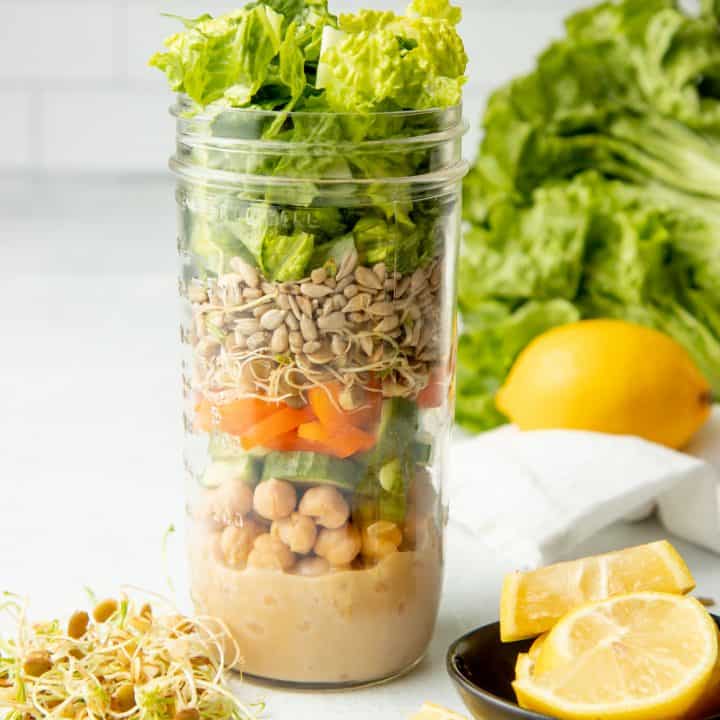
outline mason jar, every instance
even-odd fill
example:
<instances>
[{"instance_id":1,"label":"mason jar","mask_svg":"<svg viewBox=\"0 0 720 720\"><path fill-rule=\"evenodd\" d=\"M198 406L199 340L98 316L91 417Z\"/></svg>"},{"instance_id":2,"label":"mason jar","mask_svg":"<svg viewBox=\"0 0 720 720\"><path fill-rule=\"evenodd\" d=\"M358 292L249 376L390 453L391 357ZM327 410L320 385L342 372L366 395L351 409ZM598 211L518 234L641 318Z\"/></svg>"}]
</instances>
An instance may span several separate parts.
<instances>
[{"instance_id":1,"label":"mason jar","mask_svg":"<svg viewBox=\"0 0 720 720\"><path fill-rule=\"evenodd\" d=\"M433 635L442 583L445 461L453 417L456 340L456 265L460 231L463 120L460 108L365 115L264 112L240 109L199 110L181 96L173 110L177 120L177 151L170 164L177 176L184 385L185 452L192 596L197 612L222 619L239 645L245 674L273 683L312 688L350 687L383 681L410 670L423 656Z\"/></svg>"}]
</instances>

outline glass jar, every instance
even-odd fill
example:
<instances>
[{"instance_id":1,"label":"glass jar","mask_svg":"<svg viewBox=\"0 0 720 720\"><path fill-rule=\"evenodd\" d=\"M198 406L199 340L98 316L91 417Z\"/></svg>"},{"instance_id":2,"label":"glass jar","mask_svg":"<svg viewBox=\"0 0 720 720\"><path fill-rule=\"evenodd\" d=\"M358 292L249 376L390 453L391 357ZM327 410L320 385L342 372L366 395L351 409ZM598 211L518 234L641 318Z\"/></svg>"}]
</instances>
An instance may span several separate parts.
<instances>
[{"instance_id":1,"label":"glass jar","mask_svg":"<svg viewBox=\"0 0 720 720\"><path fill-rule=\"evenodd\" d=\"M466 169L460 150L464 127L460 109L356 115L264 112L234 109L198 113L181 97L174 109L178 130L177 151L170 163L178 178L180 287L184 303L182 324L191 590L197 612L222 618L240 646L245 674L276 683L315 688L363 685L389 679L413 667L424 656L433 632L442 584L443 478L452 419L456 344L456 262L460 230L461 181Z\"/></svg>"}]
</instances>

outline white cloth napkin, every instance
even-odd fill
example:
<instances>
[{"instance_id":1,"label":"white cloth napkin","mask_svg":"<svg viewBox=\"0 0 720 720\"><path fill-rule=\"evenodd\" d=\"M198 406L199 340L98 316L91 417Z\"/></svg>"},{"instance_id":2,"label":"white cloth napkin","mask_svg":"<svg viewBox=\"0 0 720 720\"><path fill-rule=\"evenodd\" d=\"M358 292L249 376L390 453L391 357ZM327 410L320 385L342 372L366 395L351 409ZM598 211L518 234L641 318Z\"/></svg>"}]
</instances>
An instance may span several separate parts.
<instances>
[{"instance_id":1,"label":"white cloth napkin","mask_svg":"<svg viewBox=\"0 0 720 720\"><path fill-rule=\"evenodd\" d=\"M720 406L684 454L634 437L564 430L522 432L509 425L454 444L451 456L452 471L449 485L450 523L473 539L508 557L516 567L532 567L556 561L600 529L657 503L660 520L669 532L720 554Z\"/></svg>"}]
</instances>

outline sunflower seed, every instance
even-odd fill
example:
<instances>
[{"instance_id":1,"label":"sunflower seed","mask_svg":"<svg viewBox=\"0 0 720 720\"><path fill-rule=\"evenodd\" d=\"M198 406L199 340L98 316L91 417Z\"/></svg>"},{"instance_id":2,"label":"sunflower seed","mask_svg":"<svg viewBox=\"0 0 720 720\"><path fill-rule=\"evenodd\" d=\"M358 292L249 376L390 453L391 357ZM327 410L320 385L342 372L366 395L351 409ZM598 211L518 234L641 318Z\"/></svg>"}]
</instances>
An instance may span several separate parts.
<instances>
[{"instance_id":1,"label":"sunflower seed","mask_svg":"<svg viewBox=\"0 0 720 720\"><path fill-rule=\"evenodd\" d=\"M294 352L298 352L302 349L303 343L303 337L301 333L296 331L289 332L289 343L290 347Z\"/></svg>"},{"instance_id":2,"label":"sunflower seed","mask_svg":"<svg viewBox=\"0 0 720 720\"><path fill-rule=\"evenodd\" d=\"M369 308L371 301L371 295L364 293L359 293L350 299L342 310L347 313L354 313Z\"/></svg>"},{"instance_id":3,"label":"sunflower seed","mask_svg":"<svg viewBox=\"0 0 720 720\"><path fill-rule=\"evenodd\" d=\"M299 322L293 313L288 313L285 318L285 323L289 329L294 331L299 329Z\"/></svg>"},{"instance_id":4,"label":"sunflower seed","mask_svg":"<svg viewBox=\"0 0 720 720\"><path fill-rule=\"evenodd\" d=\"M332 289L336 288L337 283L335 279L331 277L329 277L326 279L324 284L328 287Z\"/></svg>"},{"instance_id":5,"label":"sunflower seed","mask_svg":"<svg viewBox=\"0 0 720 720\"><path fill-rule=\"evenodd\" d=\"M336 292L342 292L352 283L354 278L350 274L341 280L337 282L336 287Z\"/></svg>"},{"instance_id":6,"label":"sunflower seed","mask_svg":"<svg viewBox=\"0 0 720 720\"><path fill-rule=\"evenodd\" d=\"M230 259L230 266L241 278L244 283L251 288L258 288L260 283L260 276L255 268L241 258L236 256Z\"/></svg>"},{"instance_id":7,"label":"sunflower seed","mask_svg":"<svg viewBox=\"0 0 720 720\"><path fill-rule=\"evenodd\" d=\"M367 308L368 314L384 317L392 315L395 311L395 305L389 301L385 301L372 304Z\"/></svg>"},{"instance_id":8,"label":"sunflower seed","mask_svg":"<svg viewBox=\"0 0 720 720\"><path fill-rule=\"evenodd\" d=\"M247 287L242 291L242 295L244 300L251 300L258 299L263 296L262 291L258 288L251 288Z\"/></svg>"},{"instance_id":9,"label":"sunflower seed","mask_svg":"<svg viewBox=\"0 0 720 720\"><path fill-rule=\"evenodd\" d=\"M360 291L360 289L357 285L353 284L349 284L344 288L343 293L346 298L351 299L357 295Z\"/></svg>"},{"instance_id":10,"label":"sunflower seed","mask_svg":"<svg viewBox=\"0 0 720 720\"><path fill-rule=\"evenodd\" d=\"M368 335L364 335L359 337L359 343L363 353L369 357L373 354L374 350L374 344L372 338Z\"/></svg>"},{"instance_id":11,"label":"sunflower seed","mask_svg":"<svg viewBox=\"0 0 720 720\"><path fill-rule=\"evenodd\" d=\"M354 323L360 324L365 322L369 319L368 315L364 312L361 311L359 312L350 313L348 317Z\"/></svg>"},{"instance_id":12,"label":"sunflower seed","mask_svg":"<svg viewBox=\"0 0 720 720\"><path fill-rule=\"evenodd\" d=\"M347 344L340 335L334 335L331 340L330 348L335 356L344 355L347 350Z\"/></svg>"},{"instance_id":13,"label":"sunflower seed","mask_svg":"<svg viewBox=\"0 0 720 720\"><path fill-rule=\"evenodd\" d=\"M269 295L271 296L276 294L278 288L274 284L266 282L262 282L261 286L262 290L265 295Z\"/></svg>"},{"instance_id":14,"label":"sunflower seed","mask_svg":"<svg viewBox=\"0 0 720 720\"><path fill-rule=\"evenodd\" d=\"M330 315L333 311L333 303L331 298L328 298L325 302L322 307L321 315L326 317Z\"/></svg>"},{"instance_id":15,"label":"sunflower seed","mask_svg":"<svg viewBox=\"0 0 720 720\"><path fill-rule=\"evenodd\" d=\"M303 315L300 320L300 328L303 338L307 341L317 340L318 336L318 330L314 321L308 315Z\"/></svg>"},{"instance_id":16,"label":"sunflower seed","mask_svg":"<svg viewBox=\"0 0 720 720\"><path fill-rule=\"evenodd\" d=\"M278 295L277 302L278 307L282 310L289 311L290 309L290 300L287 294L283 293Z\"/></svg>"},{"instance_id":17,"label":"sunflower seed","mask_svg":"<svg viewBox=\"0 0 720 720\"><path fill-rule=\"evenodd\" d=\"M310 277L312 283L316 284L320 284L324 283L327 278L327 273L324 268L320 267L315 269L311 272Z\"/></svg>"},{"instance_id":18,"label":"sunflower seed","mask_svg":"<svg viewBox=\"0 0 720 720\"><path fill-rule=\"evenodd\" d=\"M360 266L356 268L354 273L357 283L367 288L378 290L382 289L383 285L379 278L375 275L373 271L365 267Z\"/></svg>"},{"instance_id":19,"label":"sunflower seed","mask_svg":"<svg viewBox=\"0 0 720 720\"><path fill-rule=\"evenodd\" d=\"M249 350L253 351L267 346L269 338L268 333L260 331L255 333L248 337L247 342L247 346Z\"/></svg>"},{"instance_id":20,"label":"sunflower seed","mask_svg":"<svg viewBox=\"0 0 720 720\"><path fill-rule=\"evenodd\" d=\"M322 343L318 341L310 341L304 343L302 347L303 352L308 355L312 353L316 352L322 349Z\"/></svg>"},{"instance_id":21,"label":"sunflower seed","mask_svg":"<svg viewBox=\"0 0 720 720\"><path fill-rule=\"evenodd\" d=\"M290 305L290 309L295 318L299 321L302 316L302 313L300 308L295 297L291 296L288 296L288 301Z\"/></svg>"},{"instance_id":22,"label":"sunflower seed","mask_svg":"<svg viewBox=\"0 0 720 720\"><path fill-rule=\"evenodd\" d=\"M388 333L398 328L399 324L399 318L394 314L384 318L380 323L375 326L374 331L378 333Z\"/></svg>"},{"instance_id":23,"label":"sunflower seed","mask_svg":"<svg viewBox=\"0 0 720 720\"><path fill-rule=\"evenodd\" d=\"M313 283L303 283L300 288L303 295L315 299L324 297L332 293L332 289L325 286Z\"/></svg>"},{"instance_id":24,"label":"sunflower seed","mask_svg":"<svg viewBox=\"0 0 720 720\"><path fill-rule=\"evenodd\" d=\"M249 336L257 332L260 328L260 322L255 318L241 318L236 321L235 330L240 333L243 335Z\"/></svg>"},{"instance_id":25,"label":"sunflower seed","mask_svg":"<svg viewBox=\"0 0 720 720\"><path fill-rule=\"evenodd\" d=\"M268 311L261 317L260 322L261 327L266 330L273 331L283 325L286 315L286 311L278 309L272 309Z\"/></svg>"},{"instance_id":26,"label":"sunflower seed","mask_svg":"<svg viewBox=\"0 0 720 720\"><path fill-rule=\"evenodd\" d=\"M287 326L281 325L274 330L271 338L270 347L271 351L276 354L280 354L287 351L289 342Z\"/></svg>"},{"instance_id":27,"label":"sunflower seed","mask_svg":"<svg viewBox=\"0 0 720 720\"><path fill-rule=\"evenodd\" d=\"M398 299L403 297L407 291L410 285L411 279L409 276L405 276L397 283L394 289L393 297Z\"/></svg>"},{"instance_id":28,"label":"sunflower seed","mask_svg":"<svg viewBox=\"0 0 720 720\"><path fill-rule=\"evenodd\" d=\"M386 267L385 263L381 262L372 267L372 271L381 282L386 279Z\"/></svg>"},{"instance_id":29,"label":"sunflower seed","mask_svg":"<svg viewBox=\"0 0 720 720\"><path fill-rule=\"evenodd\" d=\"M336 294L332 296L332 306L334 310L342 310L345 306L346 302L346 298L341 294Z\"/></svg>"},{"instance_id":30,"label":"sunflower seed","mask_svg":"<svg viewBox=\"0 0 720 720\"><path fill-rule=\"evenodd\" d=\"M334 357L333 353L328 350L320 350L314 353L308 353L307 356L312 363L321 365L326 364L332 361Z\"/></svg>"},{"instance_id":31,"label":"sunflower seed","mask_svg":"<svg viewBox=\"0 0 720 720\"><path fill-rule=\"evenodd\" d=\"M410 285L411 293L416 294L424 287L426 280L425 274L422 268L417 268L414 272L411 277Z\"/></svg>"},{"instance_id":32,"label":"sunflower seed","mask_svg":"<svg viewBox=\"0 0 720 720\"><path fill-rule=\"evenodd\" d=\"M311 301L307 297L301 296L296 297L297 304L301 311L304 316L311 317L313 313L313 307Z\"/></svg>"},{"instance_id":33,"label":"sunflower seed","mask_svg":"<svg viewBox=\"0 0 720 720\"><path fill-rule=\"evenodd\" d=\"M336 331L344 329L347 324L345 316L342 312L334 312L326 316L318 318L317 324L320 329L326 331Z\"/></svg>"},{"instance_id":34,"label":"sunflower seed","mask_svg":"<svg viewBox=\"0 0 720 720\"><path fill-rule=\"evenodd\" d=\"M336 280L339 281L352 274L356 266L358 259L358 255L356 249L353 247L343 258L341 262L337 273L336 274Z\"/></svg>"}]
</instances>

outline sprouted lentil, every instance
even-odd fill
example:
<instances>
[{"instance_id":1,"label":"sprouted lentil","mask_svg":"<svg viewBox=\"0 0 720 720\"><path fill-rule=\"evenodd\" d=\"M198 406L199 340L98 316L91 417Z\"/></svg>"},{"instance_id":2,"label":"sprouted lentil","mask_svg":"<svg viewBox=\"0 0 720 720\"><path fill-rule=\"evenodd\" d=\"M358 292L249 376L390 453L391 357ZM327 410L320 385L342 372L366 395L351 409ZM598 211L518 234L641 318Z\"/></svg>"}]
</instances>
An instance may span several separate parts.
<instances>
[{"instance_id":1,"label":"sprouted lentil","mask_svg":"<svg viewBox=\"0 0 720 720\"><path fill-rule=\"evenodd\" d=\"M170 609L170 604L158 597L156 607L163 606L167 611L157 616L148 602L138 603L123 593L119 598L100 601L90 612L76 611L67 622L31 623L26 616L27 604L15 595L5 594L0 610L10 618L16 628L13 639L0 638L0 711L6 710L6 720L125 720L254 720L261 707L244 705L233 694L227 685L227 670L238 667L241 661L239 649L222 622L211 617L185 617Z\"/></svg>"}]
</instances>

